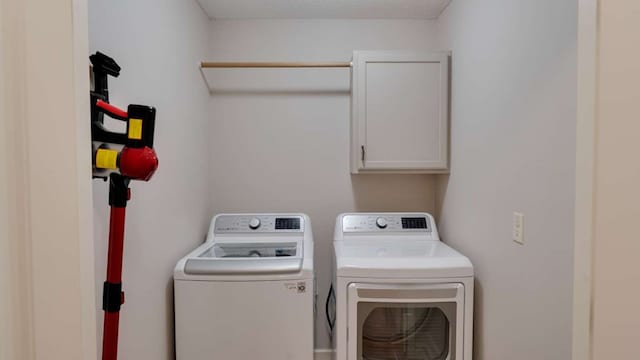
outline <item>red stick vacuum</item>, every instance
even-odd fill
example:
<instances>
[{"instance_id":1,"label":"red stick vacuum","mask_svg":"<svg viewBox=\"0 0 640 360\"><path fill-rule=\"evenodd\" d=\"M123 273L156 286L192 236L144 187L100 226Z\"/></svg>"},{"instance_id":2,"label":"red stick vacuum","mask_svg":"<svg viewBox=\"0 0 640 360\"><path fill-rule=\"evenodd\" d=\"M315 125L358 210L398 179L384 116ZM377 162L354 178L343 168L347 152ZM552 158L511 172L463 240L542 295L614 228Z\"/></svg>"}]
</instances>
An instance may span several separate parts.
<instances>
[{"instance_id":1,"label":"red stick vacuum","mask_svg":"<svg viewBox=\"0 0 640 360\"><path fill-rule=\"evenodd\" d=\"M142 105L129 105L126 111L109 104L107 81L108 75L118 77L120 68L113 59L99 52L90 57L93 67L94 89L91 93L91 111L93 150L93 177L109 180L109 204L111 208L110 218L107 274L103 289L104 328L102 360L116 360L118 349L119 311L124 301L124 293L122 289L122 270L126 208L130 195L129 184L131 180L140 180L147 181L152 177L158 166L158 160L153 147L153 137L155 122L155 108ZM117 120L126 121L127 129L125 133L110 132L104 128L104 114ZM119 147L125 145L118 150L111 147L115 146Z\"/></svg>"}]
</instances>

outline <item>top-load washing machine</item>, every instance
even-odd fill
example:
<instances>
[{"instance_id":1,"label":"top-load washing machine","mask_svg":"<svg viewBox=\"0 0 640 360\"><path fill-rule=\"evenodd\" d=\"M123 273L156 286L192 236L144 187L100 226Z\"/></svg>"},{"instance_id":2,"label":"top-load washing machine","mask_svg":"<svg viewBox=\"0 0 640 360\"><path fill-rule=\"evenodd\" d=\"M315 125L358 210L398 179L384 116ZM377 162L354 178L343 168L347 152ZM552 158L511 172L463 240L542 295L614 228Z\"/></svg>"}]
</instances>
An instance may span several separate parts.
<instances>
[{"instance_id":1,"label":"top-load washing machine","mask_svg":"<svg viewBox=\"0 0 640 360\"><path fill-rule=\"evenodd\" d=\"M336 222L334 243L335 257L335 272L336 318L333 336L336 360L472 360L473 296L473 268L469 259L440 241L433 217L426 213L354 213L339 215Z\"/></svg>"},{"instance_id":2,"label":"top-load washing machine","mask_svg":"<svg viewBox=\"0 0 640 360\"><path fill-rule=\"evenodd\" d=\"M206 242L179 261L174 270L176 350L177 360L313 360L315 295L313 268L313 239L309 217L303 214L222 214L213 217Z\"/></svg>"}]
</instances>

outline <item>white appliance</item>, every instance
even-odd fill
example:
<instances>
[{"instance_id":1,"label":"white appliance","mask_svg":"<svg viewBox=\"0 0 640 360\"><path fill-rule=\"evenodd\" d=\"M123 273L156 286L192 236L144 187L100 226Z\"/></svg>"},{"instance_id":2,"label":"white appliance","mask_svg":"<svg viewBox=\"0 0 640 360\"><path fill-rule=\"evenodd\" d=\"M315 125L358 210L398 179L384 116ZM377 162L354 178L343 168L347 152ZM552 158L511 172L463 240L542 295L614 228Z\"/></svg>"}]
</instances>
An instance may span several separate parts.
<instances>
[{"instance_id":1,"label":"white appliance","mask_svg":"<svg viewBox=\"0 0 640 360\"><path fill-rule=\"evenodd\" d=\"M176 350L177 360L212 360L216 359L253 360L313 360L315 288L313 270L313 240L311 226L308 216L301 214L222 214L213 217L206 242L179 261L174 270Z\"/></svg>"},{"instance_id":2,"label":"white appliance","mask_svg":"<svg viewBox=\"0 0 640 360\"><path fill-rule=\"evenodd\" d=\"M335 271L336 319L333 335L336 360L391 360L400 359L423 360L472 360L473 296L473 268L469 259L440 241L433 217L426 213L354 213L339 215L336 222L334 242L335 258Z\"/></svg>"}]
</instances>

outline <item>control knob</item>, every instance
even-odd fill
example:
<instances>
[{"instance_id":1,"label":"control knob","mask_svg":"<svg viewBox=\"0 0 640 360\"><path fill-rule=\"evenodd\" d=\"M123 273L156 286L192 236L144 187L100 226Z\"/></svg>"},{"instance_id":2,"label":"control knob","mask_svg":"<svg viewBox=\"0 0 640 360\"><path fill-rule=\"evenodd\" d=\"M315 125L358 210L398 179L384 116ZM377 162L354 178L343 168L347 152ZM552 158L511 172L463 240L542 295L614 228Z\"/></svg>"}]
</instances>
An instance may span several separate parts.
<instances>
[{"instance_id":1,"label":"control knob","mask_svg":"<svg viewBox=\"0 0 640 360\"><path fill-rule=\"evenodd\" d=\"M381 229L385 229L386 228L388 224L386 219L382 217L378 217L376 220L376 223L377 227Z\"/></svg>"},{"instance_id":2,"label":"control knob","mask_svg":"<svg viewBox=\"0 0 640 360\"><path fill-rule=\"evenodd\" d=\"M252 218L249 223L249 227L254 230L259 228L261 224L260 220L257 218Z\"/></svg>"}]
</instances>

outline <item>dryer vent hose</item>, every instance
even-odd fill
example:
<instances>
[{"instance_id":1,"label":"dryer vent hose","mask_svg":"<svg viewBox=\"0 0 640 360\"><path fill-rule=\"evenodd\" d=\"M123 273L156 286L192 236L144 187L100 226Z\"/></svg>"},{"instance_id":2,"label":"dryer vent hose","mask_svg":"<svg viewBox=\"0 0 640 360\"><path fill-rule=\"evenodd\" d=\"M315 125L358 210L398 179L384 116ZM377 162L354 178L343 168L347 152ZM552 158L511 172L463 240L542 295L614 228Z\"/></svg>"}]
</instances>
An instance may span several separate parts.
<instances>
[{"instance_id":1,"label":"dryer vent hose","mask_svg":"<svg viewBox=\"0 0 640 360\"><path fill-rule=\"evenodd\" d=\"M325 310L327 322L331 335L333 331L335 323L335 311L334 311L333 315L333 319L329 310L330 308L331 301L333 298L334 302L334 308L335 310L335 295L333 287L333 284L331 284L330 287L327 297L325 305Z\"/></svg>"}]
</instances>

